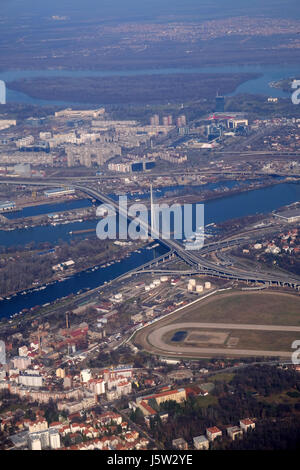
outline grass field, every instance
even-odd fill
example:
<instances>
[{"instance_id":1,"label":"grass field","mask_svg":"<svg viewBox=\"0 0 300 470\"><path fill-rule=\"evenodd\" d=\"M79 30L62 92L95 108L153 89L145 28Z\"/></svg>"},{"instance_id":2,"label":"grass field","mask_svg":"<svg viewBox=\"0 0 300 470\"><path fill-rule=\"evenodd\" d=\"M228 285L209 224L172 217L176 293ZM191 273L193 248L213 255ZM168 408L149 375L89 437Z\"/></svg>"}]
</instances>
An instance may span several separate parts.
<instances>
[{"instance_id":1,"label":"grass field","mask_svg":"<svg viewBox=\"0 0 300 470\"><path fill-rule=\"evenodd\" d=\"M294 340L299 339L300 341L300 334L292 332L285 332L263 331L241 330L236 330L230 335L239 338L239 340L236 347L244 349L260 349L272 351L291 351L292 353L291 345Z\"/></svg>"},{"instance_id":2,"label":"grass field","mask_svg":"<svg viewBox=\"0 0 300 470\"><path fill-rule=\"evenodd\" d=\"M228 373L224 372L224 373L215 374L215 375L209 377L209 380L212 382L216 382L218 381L225 382L229 383L233 378L236 375L233 373Z\"/></svg>"},{"instance_id":3,"label":"grass field","mask_svg":"<svg viewBox=\"0 0 300 470\"><path fill-rule=\"evenodd\" d=\"M223 342L217 344L224 345L230 352L230 339L236 340L233 347L245 349L258 349L280 351L286 351L291 350L291 345L294 340L299 339L300 341L300 333L294 332L261 331L253 330L226 330L226 332L219 329L212 329L208 331L213 341L209 341L210 336L207 337L207 340L197 341L190 341L184 340L176 343L170 340L176 330L166 333L162 338L165 344L175 346L179 352L182 345L187 345L193 347L212 347L217 345L214 339L216 335L222 335L227 339ZM186 331L190 332L194 331L200 335L202 330L206 334L208 330L194 329L196 330L188 329Z\"/></svg>"},{"instance_id":4,"label":"grass field","mask_svg":"<svg viewBox=\"0 0 300 470\"><path fill-rule=\"evenodd\" d=\"M272 326L300 327L300 296L273 291L267 292L250 292L232 291L231 293L221 294L204 300L183 309L166 318L139 331L136 335L134 341L149 352L169 355L174 354L201 357L201 352L207 354L206 348L223 348L223 355L236 354L234 350L243 351L249 355L252 350L258 355L260 351L281 353L286 356L292 351L291 346L293 341L300 338L300 333L296 331L268 331L261 330L259 325ZM187 334L183 341L176 342L172 341L175 332L185 330ZM239 325L251 325L251 329L238 329ZM216 324L216 329L211 325L209 330L202 323ZM229 324L228 329L220 327L220 323Z\"/></svg>"},{"instance_id":5,"label":"grass field","mask_svg":"<svg viewBox=\"0 0 300 470\"><path fill-rule=\"evenodd\" d=\"M294 405L300 401L299 397L292 397L288 395L289 392L293 392L295 390L289 390L291 391L287 391L275 394L272 394L266 397L259 396L259 401L262 401L261 402L273 405L285 404L289 404Z\"/></svg>"},{"instance_id":6,"label":"grass field","mask_svg":"<svg viewBox=\"0 0 300 470\"><path fill-rule=\"evenodd\" d=\"M199 303L187 308L181 315L181 321L186 322L193 322L197 321L210 322L257 324L287 325L300 326L300 296L271 292L270 293L264 292L244 292L241 293L221 295L202 303Z\"/></svg>"},{"instance_id":7,"label":"grass field","mask_svg":"<svg viewBox=\"0 0 300 470\"><path fill-rule=\"evenodd\" d=\"M212 406L217 405L218 401L217 397L216 397L212 395L208 395L204 397L197 397L197 404L199 408L207 408L208 406Z\"/></svg>"}]
</instances>

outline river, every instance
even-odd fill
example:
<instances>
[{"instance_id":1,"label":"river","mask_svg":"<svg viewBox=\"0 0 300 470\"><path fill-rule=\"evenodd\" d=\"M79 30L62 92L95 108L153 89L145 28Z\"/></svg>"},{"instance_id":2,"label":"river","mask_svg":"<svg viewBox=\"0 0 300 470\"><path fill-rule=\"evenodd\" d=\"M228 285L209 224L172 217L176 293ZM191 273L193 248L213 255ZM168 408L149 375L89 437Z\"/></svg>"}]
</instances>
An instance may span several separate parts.
<instances>
[{"instance_id":1,"label":"river","mask_svg":"<svg viewBox=\"0 0 300 470\"><path fill-rule=\"evenodd\" d=\"M205 224L218 223L234 218L241 217L258 213L266 213L276 209L281 206L290 204L300 199L300 184L290 183L283 183L281 184L242 193L231 196L225 196L205 202ZM75 222L63 224L40 226L31 227L24 229L10 231L0 230L0 245L7 247L14 246L18 246L22 247L34 243L38 244L47 242L56 243L60 240L68 241L74 237L73 232L80 230L88 230L96 228L97 220L89 220L82 222ZM221 186L231 189L237 187L239 182L230 180L216 183L211 183L201 186L196 186L195 188L206 190L211 189L215 189ZM49 211L46 205L41 206L26 207L28 216L37 215L37 212L46 214L53 211ZM156 190L154 194L162 196L167 192L180 192L180 190L184 190L184 186L170 187L160 190ZM57 211L64 211L69 209L71 203L62 203L55 205ZM90 200L81 200L81 206L90 205ZM149 198L149 193L138 195L139 199ZM9 214L10 218L16 217L17 212ZM129 197L133 200L137 195ZM81 237L87 236L82 233Z\"/></svg>"},{"instance_id":2,"label":"river","mask_svg":"<svg viewBox=\"0 0 300 470\"><path fill-rule=\"evenodd\" d=\"M92 204L91 199L77 199L63 202L49 203L31 206L28 206L22 209L8 213L6 213L6 217L10 220L49 214L57 212L64 212L91 206ZM251 179L246 179L241 181L235 180L225 180L207 183L200 185L193 185L193 189L199 191L216 190L222 188L232 189L258 181L263 181L262 177L249 180ZM153 190L154 197L159 197L175 195L182 195L190 189L187 185L173 185L171 186L167 186ZM132 193L126 193L129 200L137 199L150 199L150 191L143 191L145 192L130 194ZM118 195L114 194L109 194L108 196L116 200L118 199ZM273 177L274 181L279 181L283 177L277 176Z\"/></svg>"},{"instance_id":3,"label":"river","mask_svg":"<svg viewBox=\"0 0 300 470\"><path fill-rule=\"evenodd\" d=\"M8 317L26 308L30 308L36 305L42 305L73 293L77 293L80 289L94 288L144 263L165 252L165 248L161 246L154 250L143 249L140 254L135 252L120 262L109 267L80 273L64 281L49 285L44 290L32 292L26 295L19 294L8 300L0 301L0 316ZM300 183L283 183L277 185L207 201L205 205L205 224L218 223L234 218L261 213L267 213L277 209L282 206L290 204L300 200ZM97 220L73 223L64 225L36 227L28 229L9 232L0 231L0 245L10 246L15 245L24 245L34 242L39 243L49 241L55 244L59 239L67 241L71 239L70 231L92 228L96 228Z\"/></svg>"}]
</instances>

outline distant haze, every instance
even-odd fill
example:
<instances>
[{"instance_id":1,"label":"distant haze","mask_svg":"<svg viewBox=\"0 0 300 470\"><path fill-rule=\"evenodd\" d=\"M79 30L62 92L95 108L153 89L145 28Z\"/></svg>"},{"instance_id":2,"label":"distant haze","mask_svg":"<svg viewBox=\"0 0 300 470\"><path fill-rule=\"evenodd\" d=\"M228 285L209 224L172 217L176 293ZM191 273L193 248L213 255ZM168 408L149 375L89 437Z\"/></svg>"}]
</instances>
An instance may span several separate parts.
<instances>
[{"instance_id":1,"label":"distant haze","mask_svg":"<svg viewBox=\"0 0 300 470\"><path fill-rule=\"evenodd\" d=\"M16 18L29 15L39 17L58 15L68 15L74 18L86 19L98 17L101 21L154 20L158 21L163 18L176 19L180 16L186 20L203 20L243 15L257 16L262 15L272 17L300 18L299 0L242 0L238 1L234 0L113 0L52 0L48 2L44 0L1 0L1 16L12 16Z\"/></svg>"}]
</instances>

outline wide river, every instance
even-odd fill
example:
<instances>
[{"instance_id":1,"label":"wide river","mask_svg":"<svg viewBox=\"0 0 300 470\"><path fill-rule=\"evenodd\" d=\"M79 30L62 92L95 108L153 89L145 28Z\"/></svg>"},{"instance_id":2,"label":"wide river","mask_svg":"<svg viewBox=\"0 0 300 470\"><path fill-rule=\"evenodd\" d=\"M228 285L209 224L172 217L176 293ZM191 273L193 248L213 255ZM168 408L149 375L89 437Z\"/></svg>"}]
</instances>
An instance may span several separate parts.
<instances>
[{"instance_id":1,"label":"wide river","mask_svg":"<svg viewBox=\"0 0 300 470\"><path fill-rule=\"evenodd\" d=\"M82 289L95 288L144 263L165 252L165 248L161 247L151 250L143 249L140 253L134 252L127 258L108 267L90 271L82 272L64 281L49 285L43 290L30 292L26 295L19 294L8 300L4 299L0 303L0 316L8 317L26 308L44 304L77 292ZM234 218L261 213L267 213L285 205L300 201L300 183L282 183L276 185L208 201L205 204L205 225L213 222L220 223ZM97 220L91 220L82 223L78 222L62 225L37 227L9 232L0 231L0 245L10 246L15 245L24 245L34 242L39 243L48 241L54 243L61 239L66 241L75 236L69 233L75 230L96 228ZM70 203L55 204L55 210L65 210L70 208ZM91 203L86 200L80 202L80 207ZM38 210L35 206L34 210Z\"/></svg>"},{"instance_id":2,"label":"wide river","mask_svg":"<svg viewBox=\"0 0 300 470\"><path fill-rule=\"evenodd\" d=\"M47 70L13 70L0 72L0 79L8 83L12 81L25 78L44 77L96 77L119 76L129 76L159 74L173 74L178 73L182 74L197 73L214 73L218 74L227 73L260 73L260 77L241 84L231 95L242 93L261 94L276 97L287 97L286 93L279 89L269 87L270 82L290 77L300 78L300 64L286 65L281 64L279 65L246 65L187 68L174 68L156 69L108 71L93 71ZM23 93L8 89L7 90L7 102L18 102L42 105L54 104L61 105L79 104L77 103L60 101L50 101L33 98Z\"/></svg>"}]
</instances>

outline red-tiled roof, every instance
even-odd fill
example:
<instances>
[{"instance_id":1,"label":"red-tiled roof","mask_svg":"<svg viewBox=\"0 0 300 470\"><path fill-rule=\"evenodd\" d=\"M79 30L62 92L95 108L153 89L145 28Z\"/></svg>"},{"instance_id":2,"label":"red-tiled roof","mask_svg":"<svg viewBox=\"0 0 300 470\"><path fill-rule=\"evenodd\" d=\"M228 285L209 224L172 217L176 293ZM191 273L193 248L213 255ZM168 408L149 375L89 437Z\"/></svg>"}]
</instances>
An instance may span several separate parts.
<instances>
[{"instance_id":1,"label":"red-tiled roof","mask_svg":"<svg viewBox=\"0 0 300 470\"><path fill-rule=\"evenodd\" d=\"M210 432L212 434L221 432L221 431L218 427L214 426L215 427L207 428L207 432Z\"/></svg>"}]
</instances>

